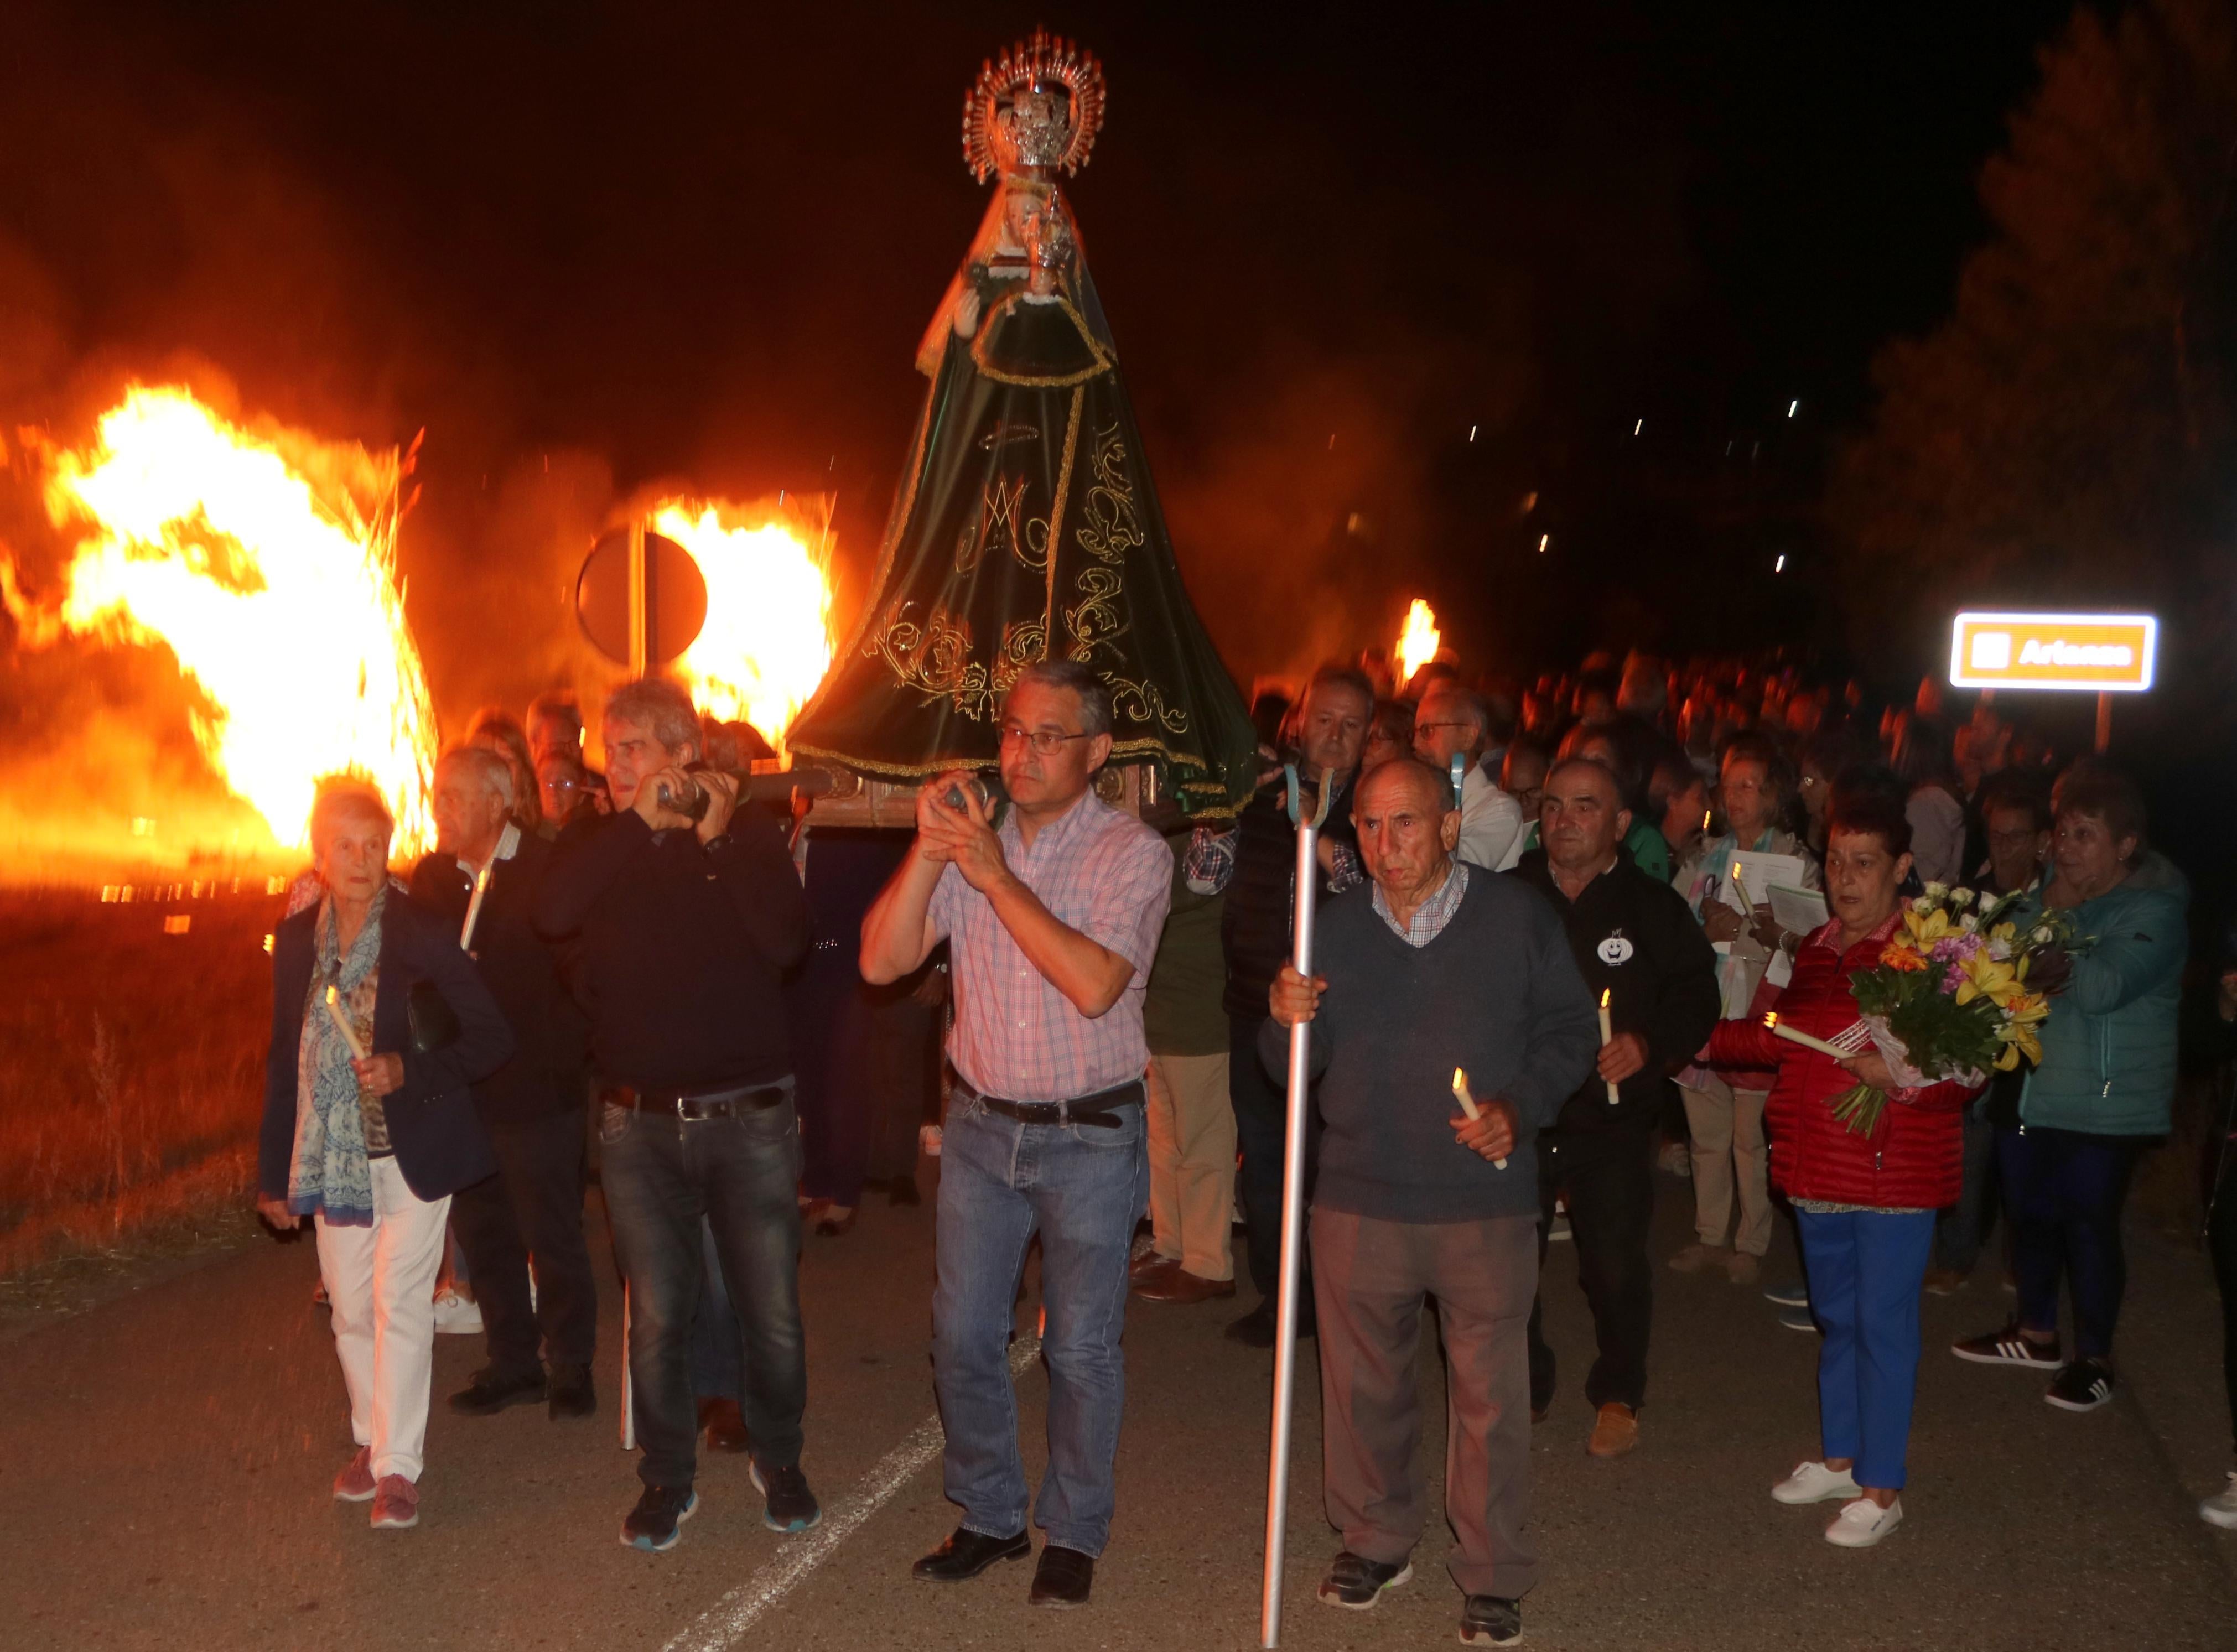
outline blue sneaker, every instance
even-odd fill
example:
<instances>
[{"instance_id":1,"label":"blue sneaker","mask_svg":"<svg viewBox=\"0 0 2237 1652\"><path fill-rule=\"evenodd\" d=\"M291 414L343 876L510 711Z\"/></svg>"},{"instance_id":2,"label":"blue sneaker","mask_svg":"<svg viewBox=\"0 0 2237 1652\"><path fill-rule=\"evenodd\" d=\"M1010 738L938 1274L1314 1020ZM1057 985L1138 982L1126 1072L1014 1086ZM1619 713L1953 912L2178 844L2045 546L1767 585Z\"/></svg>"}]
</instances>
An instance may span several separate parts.
<instances>
[{"instance_id":1,"label":"blue sneaker","mask_svg":"<svg viewBox=\"0 0 2237 1652\"><path fill-rule=\"evenodd\" d=\"M766 1497L764 1524L774 1531L789 1534L802 1532L815 1526L821 1519L821 1508L797 1465L765 1471L756 1459L749 1464L751 1482Z\"/></svg>"},{"instance_id":2,"label":"blue sneaker","mask_svg":"<svg viewBox=\"0 0 2237 1652\"><path fill-rule=\"evenodd\" d=\"M1800 1306L1780 1306L1777 1315L1778 1321L1784 1327L1800 1332L1816 1332L1817 1327L1810 1309L1806 1304Z\"/></svg>"},{"instance_id":3,"label":"blue sneaker","mask_svg":"<svg viewBox=\"0 0 2237 1652\"><path fill-rule=\"evenodd\" d=\"M648 1487L623 1524L620 1538L622 1544L647 1552L665 1552L674 1548L678 1541L680 1523L696 1512L697 1499L694 1488Z\"/></svg>"},{"instance_id":4,"label":"blue sneaker","mask_svg":"<svg viewBox=\"0 0 2237 1652\"><path fill-rule=\"evenodd\" d=\"M1764 1287L1763 1295L1767 1300L1781 1307L1807 1307L1809 1300L1806 1285L1798 1280L1774 1282Z\"/></svg>"}]
</instances>

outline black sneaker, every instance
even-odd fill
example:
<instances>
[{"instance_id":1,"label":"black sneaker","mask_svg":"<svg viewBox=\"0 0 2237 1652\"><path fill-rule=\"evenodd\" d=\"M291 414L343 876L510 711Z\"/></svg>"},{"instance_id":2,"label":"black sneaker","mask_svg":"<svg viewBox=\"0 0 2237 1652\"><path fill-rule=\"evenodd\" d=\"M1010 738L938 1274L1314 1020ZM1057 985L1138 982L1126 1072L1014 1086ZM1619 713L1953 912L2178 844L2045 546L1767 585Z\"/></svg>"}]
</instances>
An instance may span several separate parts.
<instances>
[{"instance_id":1,"label":"black sneaker","mask_svg":"<svg viewBox=\"0 0 2237 1652\"><path fill-rule=\"evenodd\" d=\"M1374 1607L1384 1591L1409 1581L1412 1573L1409 1559L1394 1563L1377 1563L1347 1550L1337 1554L1316 1591L1321 1603L1346 1609L1366 1610Z\"/></svg>"},{"instance_id":2,"label":"black sneaker","mask_svg":"<svg viewBox=\"0 0 2237 1652\"><path fill-rule=\"evenodd\" d=\"M2099 1359L2077 1359L2061 1368L2045 1392L2046 1402L2054 1406L2075 1412L2089 1412L2110 1401L2116 1382L2110 1366Z\"/></svg>"},{"instance_id":3,"label":"black sneaker","mask_svg":"<svg viewBox=\"0 0 2237 1652\"><path fill-rule=\"evenodd\" d=\"M2016 1322L1996 1331L1956 1341L1950 1345L1952 1353L1961 1359L1976 1363L2055 1370L2061 1363L2058 1343L2040 1344L2024 1336Z\"/></svg>"},{"instance_id":4,"label":"black sneaker","mask_svg":"<svg viewBox=\"0 0 2237 1652\"><path fill-rule=\"evenodd\" d=\"M546 1396L546 1378L541 1367L512 1376L488 1367L476 1372L466 1387L449 1396L449 1405L456 1412L472 1416L491 1415L511 1405L543 1402Z\"/></svg>"},{"instance_id":5,"label":"black sneaker","mask_svg":"<svg viewBox=\"0 0 2237 1652\"><path fill-rule=\"evenodd\" d=\"M680 1523L696 1513L697 1500L694 1488L648 1487L623 1524L620 1539L623 1545L649 1552L664 1552L674 1548L678 1541Z\"/></svg>"},{"instance_id":6,"label":"black sneaker","mask_svg":"<svg viewBox=\"0 0 2237 1652\"><path fill-rule=\"evenodd\" d=\"M1475 1646L1502 1646L1516 1644L1523 1638L1519 1600L1483 1595L1470 1595L1466 1599L1458 1636L1461 1644Z\"/></svg>"},{"instance_id":7,"label":"black sneaker","mask_svg":"<svg viewBox=\"0 0 2237 1652\"><path fill-rule=\"evenodd\" d=\"M798 1466L764 1470L758 1461L749 1463L749 1475L755 1487L766 1496L764 1523L770 1530L782 1533L798 1533L810 1529L821 1520L821 1508Z\"/></svg>"},{"instance_id":8,"label":"black sneaker","mask_svg":"<svg viewBox=\"0 0 2237 1652\"><path fill-rule=\"evenodd\" d=\"M591 1373L587 1366L574 1365L553 1365L550 1369L545 1385L548 1400L548 1416L554 1421L591 1417L597 1412L597 1398Z\"/></svg>"}]
</instances>

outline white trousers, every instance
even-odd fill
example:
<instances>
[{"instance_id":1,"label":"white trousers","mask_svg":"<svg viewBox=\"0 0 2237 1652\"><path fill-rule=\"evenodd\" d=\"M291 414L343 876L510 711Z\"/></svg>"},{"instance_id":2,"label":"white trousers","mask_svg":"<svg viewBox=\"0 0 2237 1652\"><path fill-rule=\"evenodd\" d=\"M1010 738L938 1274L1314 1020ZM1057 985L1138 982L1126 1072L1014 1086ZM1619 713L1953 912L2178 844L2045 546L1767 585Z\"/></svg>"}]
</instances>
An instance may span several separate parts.
<instances>
[{"instance_id":1,"label":"white trousers","mask_svg":"<svg viewBox=\"0 0 2237 1652\"><path fill-rule=\"evenodd\" d=\"M321 1274L329 1300L332 1328L350 1401L353 1437L358 1445L371 1447L370 1469L376 1479L395 1474L416 1484L420 1475L431 1393L434 1324L433 1286L442 1259L450 1197L423 1202L410 1191L393 1157L380 1157L370 1163L375 1219L370 1227L331 1225L320 1216L314 1224Z\"/></svg>"}]
</instances>

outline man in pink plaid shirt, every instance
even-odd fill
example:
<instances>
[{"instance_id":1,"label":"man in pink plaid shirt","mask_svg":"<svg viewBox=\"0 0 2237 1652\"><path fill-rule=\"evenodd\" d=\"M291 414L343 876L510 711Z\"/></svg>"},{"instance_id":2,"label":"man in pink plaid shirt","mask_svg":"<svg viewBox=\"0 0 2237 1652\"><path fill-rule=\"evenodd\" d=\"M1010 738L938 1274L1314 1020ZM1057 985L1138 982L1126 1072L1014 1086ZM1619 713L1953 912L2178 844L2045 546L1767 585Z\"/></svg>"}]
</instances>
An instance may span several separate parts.
<instances>
[{"instance_id":1,"label":"man in pink plaid shirt","mask_svg":"<svg viewBox=\"0 0 2237 1652\"><path fill-rule=\"evenodd\" d=\"M1010 804L999 825L967 774L941 775L920 791L916 845L864 920L861 970L875 984L911 973L943 938L951 943L957 1018L948 1052L957 1076L943 1136L934 1314L935 1385L945 1431L945 1492L964 1512L960 1527L914 1570L926 1581L958 1583L1032 1550L1007 1352L1023 1257L1036 1232L1042 1241L1043 1353L1049 1365L1048 1466L1033 1511L1046 1539L1029 1598L1036 1606L1085 1606L1115 1504L1112 1471L1124 1396L1122 1330L1132 1236L1147 1203L1143 992L1171 898L1171 853L1156 831L1093 797L1091 780L1110 755L1112 713L1106 688L1085 665L1057 661L1028 668L1006 697L1000 730L1000 767Z\"/></svg>"}]
</instances>

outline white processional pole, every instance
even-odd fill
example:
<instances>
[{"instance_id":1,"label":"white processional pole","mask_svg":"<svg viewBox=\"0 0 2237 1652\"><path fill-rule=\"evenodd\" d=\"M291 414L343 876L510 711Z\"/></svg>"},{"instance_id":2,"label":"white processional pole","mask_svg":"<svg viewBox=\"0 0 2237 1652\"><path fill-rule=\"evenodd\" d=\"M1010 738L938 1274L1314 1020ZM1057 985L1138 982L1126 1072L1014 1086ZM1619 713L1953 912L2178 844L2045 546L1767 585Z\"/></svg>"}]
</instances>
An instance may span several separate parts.
<instances>
[{"instance_id":1,"label":"white processional pole","mask_svg":"<svg viewBox=\"0 0 2237 1652\"><path fill-rule=\"evenodd\" d=\"M1304 1164L1309 1085L1310 1026L1302 1021L1290 1029L1286 1106L1285 1146L1272 1425L1266 1513L1264 1570L1262 1580L1261 1646L1272 1649L1279 1642L1297 1344L1297 1294L1305 1187ZM1285 767L1289 814L1297 826L1297 858L1294 873L1292 964L1300 975L1310 978L1316 892L1318 882L1317 837L1330 805L1334 777L1323 774L1315 817L1304 819L1300 807L1297 771L1294 765Z\"/></svg>"}]
</instances>

